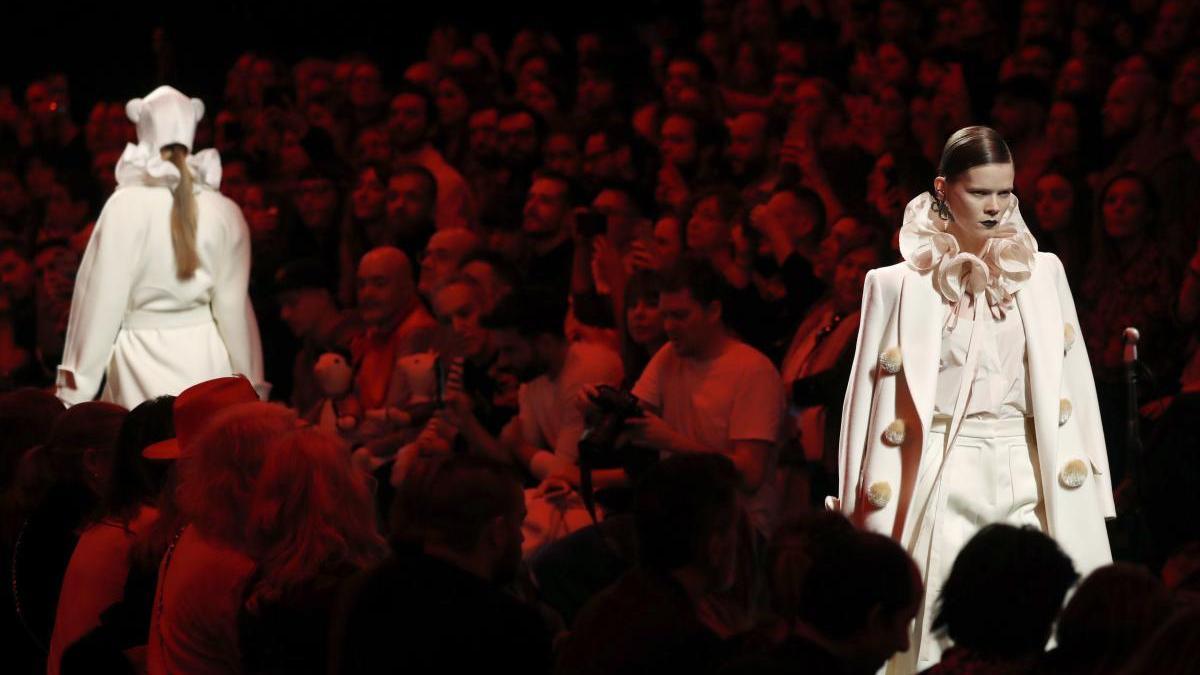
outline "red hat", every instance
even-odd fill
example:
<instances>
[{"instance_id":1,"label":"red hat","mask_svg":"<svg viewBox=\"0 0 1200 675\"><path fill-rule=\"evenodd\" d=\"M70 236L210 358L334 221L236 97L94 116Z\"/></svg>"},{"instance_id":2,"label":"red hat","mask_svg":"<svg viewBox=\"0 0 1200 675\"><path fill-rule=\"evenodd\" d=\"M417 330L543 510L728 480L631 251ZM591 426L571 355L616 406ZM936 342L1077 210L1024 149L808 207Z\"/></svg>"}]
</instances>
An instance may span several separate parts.
<instances>
[{"instance_id":1,"label":"red hat","mask_svg":"<svg viewBox=\"0 0 1200 675\"><path fill-rule=\"evenodd\" d=\"M173 409L175 437L149 445L141 452L146 459L167 460L180 458L214 414L237 404L260 401L248 379L238 376L213 379L193 386L183 391L174 401Z\"/></svg>"}]
</instances>

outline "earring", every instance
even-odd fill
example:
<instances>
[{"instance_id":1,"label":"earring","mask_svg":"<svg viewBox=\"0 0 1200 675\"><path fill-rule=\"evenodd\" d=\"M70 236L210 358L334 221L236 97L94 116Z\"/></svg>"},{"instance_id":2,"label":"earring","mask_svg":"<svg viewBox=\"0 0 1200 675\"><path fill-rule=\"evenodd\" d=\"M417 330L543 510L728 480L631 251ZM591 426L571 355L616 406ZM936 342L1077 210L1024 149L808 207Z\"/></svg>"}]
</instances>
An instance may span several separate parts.
<instances>
[{"instance_id":1,"label":"earring","mask_svg":"<svg viewBox=\"0 0 1200 675\"><path fill-rule=\"evenodd\" d=\"M952 218L945 199L944 193L941 191L937 191L934 207L939 218L945 221L950 221Z\"/></svg>"}]
</instances>

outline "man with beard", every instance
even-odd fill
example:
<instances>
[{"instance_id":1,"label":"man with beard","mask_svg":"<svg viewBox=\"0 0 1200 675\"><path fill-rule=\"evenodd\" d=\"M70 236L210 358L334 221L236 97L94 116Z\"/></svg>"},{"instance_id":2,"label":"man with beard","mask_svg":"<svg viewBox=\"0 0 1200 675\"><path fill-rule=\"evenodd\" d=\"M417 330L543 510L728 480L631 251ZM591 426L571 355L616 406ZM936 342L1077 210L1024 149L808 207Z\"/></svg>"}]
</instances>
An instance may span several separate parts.
<instances>
[{"instance_id":1,"label":"man with beard","mask_svg":"<svg viewBox=\"0 0 1200 675\"><path fill-rule=\"evenodd\" d=\"M573 182L560 174L549 172L537 172L528 190L523 211L522 230L529 252L525 273L525 278L531 283L549 288L560 289L570 288L574 251L574 241L572 229L574 225L573 208L578 202Z\"/></svg>"},{"instance_id":2,"label":"man with beard","mask_svg":"<svg viewBox=\"0 0 1200 675\"><path fill-rule=\"evenodd\" d=\"M433 133L432 102L428 94L416 85L407 84L400 87L391 102L387 127L393 150L392 161L394 167L415 164L425 167L436 179L436 202L435 221L438 229L458 226L463 227L469 226L474 218L474 205L470 190L463 176L446 161L441 154L431 143Z\"/></svg>"},{"instance_id":3,"label":"man with beard","mask_svg":"<svg viewBox=\"0 0 1200 675\"><path fill-rule=\"evenodd\" d=\"M490 330L496 353L494 367L498 372L514 374L521 384L518 396L518 415L503 428L498 439L472 431L471 425L454 420L474 450L499 460L513 462L541 481L552 478L562 479L574 486L578 485L578 441L584 430L584 418L575 402L581 390L601 384L616 386L622 381L623 367L619 355L608 346L584 341L569 343L563 333L568 304L562 294L542 289L527 289L505 297L484 320L483 326ZM620 480L621 476L608 476L599 470L594 477L598 488L609 478Z\"/></svg>"},{"instance_id":4,"label":"man with beard","mask_svg":"<svg viewBox=\"0 0 1200 675\"><path fill-rule=\"evenodd\" d=\"M533 173L542 161L542 145L548 132L546 122L535 111L520 105L502 107L498 114L495 149L498 163L491 209L506 213L519 210L529 186Z\"/></svg>"},{"instance_id":5,"label":"man with beard","mask_svg":"<svg viewBox=\"0 0 1200 675\"><path fill-rule=\"evenodd\" d=\"M435 176L422 165L407 165L396 168L389 177L387 186L386 219L390 242L405 252L411 260L418 258L435 230L435 210L437 195L437 184Z\"/></svg>"},{"instance_id":6,"label":"man with beard","mask_svg":"<svg viewBox=\"0 0 1200 675\"><path fill-rule=\"evenodd\" d=\"M332 276L318 259L302 258L287 263L276 272L275 279L276 300L280 310L280 317L300 343L293 363L290 405L303 415L320 402L324 396L313 370L320 355L331 348L348 347L353 337L361 329L353 312L339 310L333 293L334 283Z\"/></svg>"},{"instance_id":7,"label":"man with beard","mask_svg":"<svg viewBox=\"0 0 1200 675\"><path fill-rule=\"evenodd\" d=\"M392 517L395 554L377 568L351 582L333 631L333 671L350 674L406 672L511 672L529 675L548 672L550 664L550 634L536 610L501 589L514 580L521 559L522 523L526 515L520 484L505 466L471 456L439 455L419 458L397 493Z\"/></svg>"},{"instance_id":8,"label":"man with beard","mask_svg":"<svg viewBox=\"0 0 1200 675\"><path fill-rule=\"evenodd\" d=\"M772 159L778 155L779 135L771 127L769 116L762 112L749 110L726 120L729 136L729 143L726 149L726 156L735 182L742 191L743 197L748 203L759 203L769 196L777 181Z\"/></svg>"}]
</instances>

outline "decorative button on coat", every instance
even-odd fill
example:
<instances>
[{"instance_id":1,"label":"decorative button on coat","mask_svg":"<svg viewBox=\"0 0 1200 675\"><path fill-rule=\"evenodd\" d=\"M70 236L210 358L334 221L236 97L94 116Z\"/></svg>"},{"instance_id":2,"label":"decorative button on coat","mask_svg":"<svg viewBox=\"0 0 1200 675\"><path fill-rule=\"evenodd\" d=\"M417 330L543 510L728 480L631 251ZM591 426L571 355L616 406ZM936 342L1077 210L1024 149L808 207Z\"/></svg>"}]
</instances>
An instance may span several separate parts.
<instances>
[{"instance_id":1,"label":"decorative button on coat","mask_svg":"<svg viewBox=\"0 0 1200 675\"><path fill-rule=\"evenodd\" d=\"M1074 326L1069 323L1064 323L1064 354L1070 350L1076 339L1076 332Z\"/></svg>"},{"instance_id":2,"label":"decorative button on coat","mask_svg":"<svg viewBox=\"0 0 1200 675\"><path fill-rule=\"evenodd\" d=\"M1080 459L1074 459L1067 462L1062 468L1059 474L1059 480L1063 487L1070 489L1074 489L1083 485L1088 475L1088 469L1086 464Z\"/></svg>"},{"instance_id":3,"label":"decorative button on coat","mask_svg":"<svg viewBox=\"0 0 1200 675\"><path fill-rule=\"evenodd\" d=\"M883 433L883 437L884 441L892 445L898 445L902 444L905 438L906 427L905 422L901 419L897 419L890 423Z\"/></svg>"},{"instance_id":4,"label":"decorative button on coat","mask_svg":"<svg viewBox=\"0 0 1200 675\"><path fill-rule=\"evenodd\" d=\"M887 373L894 375L900 372L902 368L902 358L901 353L898 347L893 346L880 353L878 360L880 367Z\"/></svg>"},{"instance_id":5,"label":"decorative button on coat","mask_svg":"<svg viewBox=\"0 0 1200 675\"><path fill-rule=\"evenodd\" d=\"M867 491L867 499L874 507L882 509L889 503L892 495L892 489L889 483L884 481L871 484Z\"/></svg>"},{"instance_id":6,"label":"decorative button on coat","mask_svg":"<svg viewBox=\"0 0 1200 675\"><path fill-rule=\"evenodd\" d=\"M1065 425L1070 418L1073 410L1072 405L1069 399L1064 398L1060 400L1058 421L1060 426Z\"/></svg>"}]
</instances>

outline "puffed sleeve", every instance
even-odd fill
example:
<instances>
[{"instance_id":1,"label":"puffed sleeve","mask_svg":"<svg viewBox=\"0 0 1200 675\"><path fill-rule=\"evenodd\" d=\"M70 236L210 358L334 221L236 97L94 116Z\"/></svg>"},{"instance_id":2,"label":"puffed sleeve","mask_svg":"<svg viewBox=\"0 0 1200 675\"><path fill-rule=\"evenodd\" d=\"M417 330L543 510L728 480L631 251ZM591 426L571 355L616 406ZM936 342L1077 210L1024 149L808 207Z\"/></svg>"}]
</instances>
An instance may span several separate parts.
<instances>
[{"instance_id":1,"label":"puffed sleeve","mask_svg":"<svg viewBox=\"0 0 1200 675\"><path fill-rule=\"evenodd\" d=\"M1098 480L1098 506L1104 517L1110 519L1116 517L1107 452L1091 365L1072 295L1061 262L1056 256L1048 255L1046 259L1053 260L1056 287L1065 330L1075 334L1064 351L1063 382L1071 398L1072 416L1081 436L1082 448L1092 464L1093 474Z\"/></svg>"},{"instance_id":2,"label":"puffed sleeve","mask_svg":"<svg viewBox=\"0 0 1200 675\"><path fill-rule=\"evenodd\" d=\"M63 357L56 376L56 395L68 406L94 399L98 392L128 305L130 292L139 267L131 262L131 252L143 251L147 216L136 191L118 190L107 201L96 222L77 273L65 341Z\"/></svg>"},{"instance_id":3,"label":"puffed sleeve","mask_svg":"<svg viewBox=\"0 0 1200 675\"><path fill-rule=\"evenodd\" d=\"M878 353L888 319L883 308L876 271L872 270L865 276L859 333L844 402L839 440L839 500L833 506L849 517L855 512L859 478L865 455L875 388L875 368L878 358Z\"/></svg>"},{"instance_id":4,"label":"puffed sleeve","mask_svg":"<svg viewBox=\"0 0 1200 675\"><path fill-rule=\"evenodd\" d=\"M264 381L262 350L257 322L248 294L251 259L251 250L249 230L241 211L232 201L222 198L222 224L224 228L224 249L212 259L214 283L211 311L228 352L233 372L247 377L264 400L269 396L270 384Z\"/></svg>"}]
</instances>

